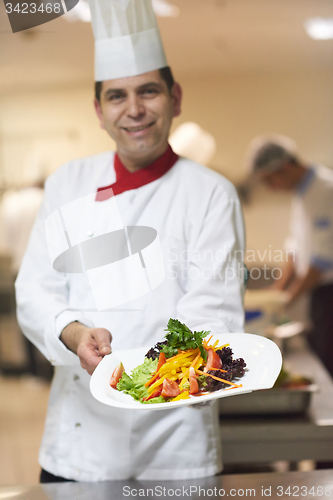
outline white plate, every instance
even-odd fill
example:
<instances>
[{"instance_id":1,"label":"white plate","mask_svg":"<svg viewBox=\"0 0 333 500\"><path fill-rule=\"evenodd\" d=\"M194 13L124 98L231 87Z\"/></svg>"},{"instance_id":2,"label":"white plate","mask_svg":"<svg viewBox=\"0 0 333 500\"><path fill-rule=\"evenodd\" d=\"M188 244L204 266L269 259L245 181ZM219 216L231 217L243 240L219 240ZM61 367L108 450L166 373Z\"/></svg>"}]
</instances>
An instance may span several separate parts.
<instances>
[{"instance_id":1,"label":"white plate","mask_svg":"<svg viewBox=\"0 0 333 500\"><path fill-rule=\"evenodd\" d=\"M275 343L264 337L252 334L238 333L226 333L213 336L212 343L218 340L220 345L229 343L233 353L233 358L244 358L247 368L245 375L235 382L243 385L239 388L224 389L198 397L192 395L189 399L166 403L150 404L143 404L134 400L131 396L110 387L109 382L112 372L117 365L122 361L126 372L130 375L132 369L143 363L145 354L152 346L130 350L114 352L104 357L95 370L90 380L90 389L93 396L99 401L107 405L119 408L143 410L162 410L185 406L258 390L271 388L280 372L282 364L281 352Z\"/></svg>"}]
</instances>

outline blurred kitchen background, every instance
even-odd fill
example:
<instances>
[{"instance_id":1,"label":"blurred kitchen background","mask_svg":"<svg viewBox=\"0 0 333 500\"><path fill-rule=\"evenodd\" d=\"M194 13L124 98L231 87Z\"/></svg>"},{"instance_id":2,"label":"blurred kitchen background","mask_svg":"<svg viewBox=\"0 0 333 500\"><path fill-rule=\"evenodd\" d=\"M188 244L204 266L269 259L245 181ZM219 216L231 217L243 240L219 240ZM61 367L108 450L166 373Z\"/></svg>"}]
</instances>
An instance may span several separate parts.
<instances>
[{"instance_id":1,"label":"blurred kitchen background","mask_svg":"<svg viewBox=\"0 0 333 500\"><path fill-rule=\"evenodd\" d=\"M209 167L223 174L237 186L242 197L247 233L247 248L251 253L249 268L271 268L274 252L283 252L288 229L291 198L289 194L273 193L263 186L255 186L248 192L243 156L253 136L275 132L292 137L298 145L301 158L333 168L333 2L328 0L153 0L169 63L184 92L183 110L181 116L175 120L172 131L187 121L196 123L215 138L216 148L208 163ZM10 229L14 230L14 222L5 220L9 197L15 207L15 194L24 187L34 188L36 196L26 197L25 211L33 218L38 202L39 185L44 178L68 160L113 149L114 145L106 133L99 128L93 106L93 39L87 2L80 0L77 6L63 17L33 29L13 34L2 1L0 5L0 187L1 214L0 219L0 484L32 484L38 481L37 454L43 426L51 371L46 361L36 353L38 370L32 374L26 347L16 323L13 284L16 272L10 241ZM287 320L308 324L306 299L302 299L288 314ZM248 287L259 288L267 285L268 281L254 273ZM285 314L282 307L269 310L277 324Z\"/></svg>"}]
</instances>

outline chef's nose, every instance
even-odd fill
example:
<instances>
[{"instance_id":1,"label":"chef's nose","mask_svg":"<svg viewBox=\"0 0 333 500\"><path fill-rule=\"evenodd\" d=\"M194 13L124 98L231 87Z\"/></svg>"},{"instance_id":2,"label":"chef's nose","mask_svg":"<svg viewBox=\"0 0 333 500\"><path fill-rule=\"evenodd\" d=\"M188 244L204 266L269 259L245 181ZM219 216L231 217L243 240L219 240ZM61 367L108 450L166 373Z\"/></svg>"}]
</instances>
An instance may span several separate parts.
<instances>
[{"instance_id":1,"label":"chef's nose","mask_svg":"<svg viewBox=\"0 0 333 500\"><path fill-rule=\"evenodd\" d=\"M133 94L129 96L128 103L128 116L135 118L141 117L145 113L145 109L139 95Z\"/></svg>"}]
</instances>

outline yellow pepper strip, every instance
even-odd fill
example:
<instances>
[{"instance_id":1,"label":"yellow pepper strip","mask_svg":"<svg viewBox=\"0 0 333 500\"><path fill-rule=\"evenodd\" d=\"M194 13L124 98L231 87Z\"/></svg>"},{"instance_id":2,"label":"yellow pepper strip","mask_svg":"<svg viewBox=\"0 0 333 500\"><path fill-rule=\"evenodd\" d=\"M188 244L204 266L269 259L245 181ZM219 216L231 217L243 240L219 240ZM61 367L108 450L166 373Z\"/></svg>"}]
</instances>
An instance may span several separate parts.
<instances>
[{"instance_id":1,"label":"yellow pepper strip","mask_svg":"<svg viewBox=\"0 0 333 500\"><path fill-rule=\"evenodd\" d=\"M148 393L152 393L151 392L162 384L164 379L167 378L171 380L175 380L179 377L178 376L177 374L174 375L169 372L164 375L156 382L148 388Z\"/></svg>"},{"instance_id":2,"label":"yellow pepper strip","mask_svg":"<svg viewBox=\"0 0 333 500\"><path fill-rule=\"evenodd\" d=\"M201 357L200 350L198 354L196 357L193 361L190 366L185 373L180 384L179 385L180 390L182 389L184 384L188 379L188 378L190 367L193 367L199 359Z\"/></svg>"},{"instance_id":3,"label":"yellow pepper strip","mask_svg":"<svg viewBox=\"0 0 333 500\"><path fill-rule=\"evenodd\" d=\"M190 399L189 391L184 391L182 392L177 396L174 398L170 400L172 401L178 401L184 399Z\"/></svg>"},{"instance_id":4,"label":"yellow pepper strip","mask_svg":"<svg viewBox=\"0 0 333 500\"><path fill-rule=\"evenodd\" d=\"M185 372L179 385L179 389L182 390L184 383L188 380L189 368L188 368L186 372Z\"/></svg>"},{"instance_id":5,"label":"yellow pepper strip","mask_svg":"<svg viewBox=\"0 0 333 500\"><path fill-rule=\"evenodd\" d=\"M179 385L179 389L182 390L184 385L188 380L188 377L185 375L184 375Z\"/></svg>"},{"instance_id":6,"label":"yellow pepper strip","mask_svg":"<svg viewBox=\"0 0 333 500\"><path fill-rule=\"evenodd\" d=\"M193 354L198 352L198 348L192 348L185 351L182 351L178 354L174 356L167 359L167 362L172 361L182 356L184 356L186 357Z\"/></svg>"},{"instance_id":7,"label":"yellow pepper strip","mask_svg":"<svg viewBox=\"0 0 333 500\"><path fill-rule=\"evenodd\" d=\"M158 372L159 375L162 375L174 369L181 369L181 366L190 366L193 357L194 360L194 354L191 355L191 356L180 358L172 362L168 361L162 365L159 371Z\"/></svg>"},{"instance_id":8,"label":"yellow pepper strip","mask_svg":"<svg viewBox=\"0 0 333 500\"><path fill-rule=\"evenodd\" d=\"M148 388L148 393L150 393L157 387L163 383L164 378L166 378L166 375L165 375L160 378L153 384L149 387Z\"/></svg>"},{"instance_id":9,"label":"yellow pepper strip","mask_svg":"<svg viewBox=\"0 0 333 500\"><path fill-rule=\"evenodd\" d=\"M181 367L181 372L179 372L179 378L183 378L186 374L187 373L188 375L189 370L190 365L191 367L191 363L186 363L185 365Z\"/></svg>"},{"instance_id":10,"label":"yellow pepper strip","mask_svg":"<svg viewBox=\"0 0 333 500\"><path fill-rule=\"evenodd\" d=\"M172 370L179 368L181 367L175 363L165 363L161 368L158 373L161 376L165 374L165 373L172 372Z\"/></svg>"},{"instance_id":11,"label":"yellow pepper strip","mask_svg":"<svg viewBox=\"0 0 333 500\"><path fill-rule=\"evenodd\" d=\"M196 371L203 363L203 358L200 356L196 363L193 366Z\"/></svg>"}]
</instances>

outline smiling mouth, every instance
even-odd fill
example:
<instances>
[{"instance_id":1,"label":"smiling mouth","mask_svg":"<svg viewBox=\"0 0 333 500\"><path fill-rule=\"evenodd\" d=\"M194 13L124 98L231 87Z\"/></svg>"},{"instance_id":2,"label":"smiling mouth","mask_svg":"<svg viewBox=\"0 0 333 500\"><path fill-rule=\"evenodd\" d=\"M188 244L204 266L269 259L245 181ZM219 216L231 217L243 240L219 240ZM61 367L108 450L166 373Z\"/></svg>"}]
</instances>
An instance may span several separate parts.
<instances>
[{"instance_id":1,"label":"smiling mouth","mask_svg":"<svg viewBox=\"0 0 333 500\"><path fill-rule=\"evenodd\" d=\"M146 129L147 129L153 125L154 125L155 122L152 122L152 123L145 125L143 125L135 127L121 127L126 131L132 133L142 131Z\"/></svg>"}]
</instances>

